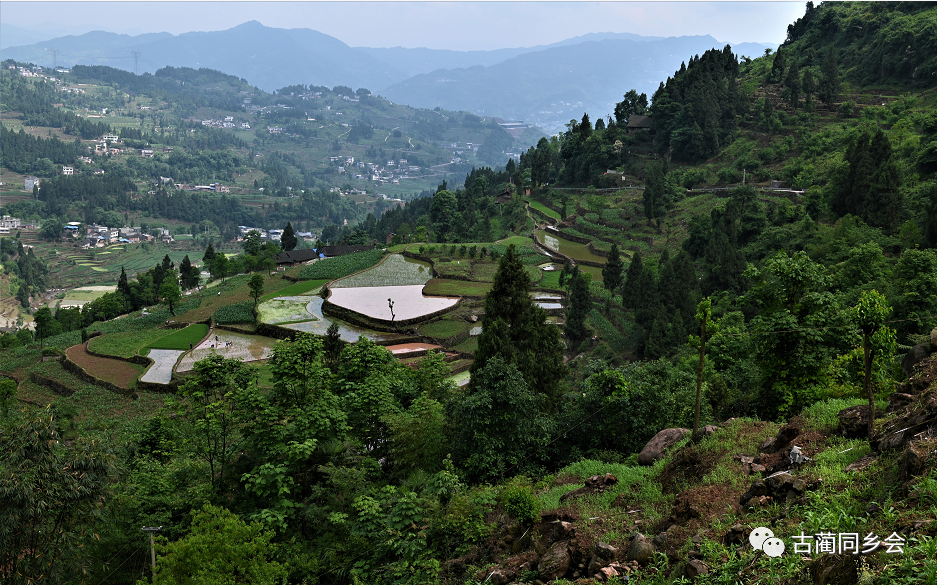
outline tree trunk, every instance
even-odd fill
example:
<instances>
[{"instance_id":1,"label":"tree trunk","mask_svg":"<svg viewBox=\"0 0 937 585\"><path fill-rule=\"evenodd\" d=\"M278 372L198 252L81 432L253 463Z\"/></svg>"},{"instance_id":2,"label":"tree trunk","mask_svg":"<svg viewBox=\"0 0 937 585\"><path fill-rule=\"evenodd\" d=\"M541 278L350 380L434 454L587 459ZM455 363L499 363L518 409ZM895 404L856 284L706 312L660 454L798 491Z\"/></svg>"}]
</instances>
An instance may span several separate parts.
<instances>
[{"instance_id":1,"label":"tree trunk","mask_svg":"<svg viewBox=\"0 0 937 585\"><path fill-rule=\"evenodd\" d=\"M869 441L873 439L874 427L875 405L874 398L871 386L871 369L873 357L870 345L870 334L864 333L863 345L864 349L864 387L869 403L868 436Z\"/></svg>"},{"instance_id":2,"label":"tree trunk","mask_svg":"<svg viewBox=\"0 0 937 585\"><path fill-rule=\"evenodd\" d=\"M699 424L701 404L701 392L703 373L705 362L706 323L705 318L701 326L701 331L699 357L699 362L697 374L697 387L695 408L694 419L693 436L697 435L699 428Z\"/></svg>"}]
</instances>

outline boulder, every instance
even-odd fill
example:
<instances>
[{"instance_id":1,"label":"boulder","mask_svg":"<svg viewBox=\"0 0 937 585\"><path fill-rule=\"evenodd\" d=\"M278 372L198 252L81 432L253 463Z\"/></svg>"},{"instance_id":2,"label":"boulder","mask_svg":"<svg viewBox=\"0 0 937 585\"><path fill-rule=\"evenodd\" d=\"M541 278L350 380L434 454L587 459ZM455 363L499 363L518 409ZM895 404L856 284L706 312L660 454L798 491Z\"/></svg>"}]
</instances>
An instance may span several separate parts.
<instances>
[{"instance_id":1,"label":"boulder","mask_svg":"<svg viewBox=\"0 0 937 585\"><path fill-rule=\"evenodd\" d=\"M564 540L553 544L548 551L541 556L538 563L538 571L541 579L546 582L555 580L564 576L569 569L571 558L569 550L569 541Z\"/></svg>"},{"instance_id":2,"label":"boulder","mask_svg":"<svg viewBox=\"0 0 937 585\"><path fill-rule=\"evenodd\" d=\"M587 571L587 575L597 575L603 568L609 566L614 559L617 553L617 548L606 543L600 542L595 545L593 550L593 554L588 564Z\"/></svg>"},{"instance_id":3,"label":"boulder","mask_svg":"<svg viewBox=\"0 0 937 585\"><path fill-rule=\"evenodd\" d=\"M766 470L766 466L759 464L753 464L750 466L750 470L752 474L757 473L764 473Z\"/></svg>"},{"instance_id":4,"label":"boulder","mask_svg":"<svg viewBox=\"0 0 937 585\"><path fill-rule=\"evenodd\" d=\"M725 545L740 545L746 543L748 538L748 531L740 524L736 524L731 527L728 532L724 535L722 540Z\"/></svg>"},{"instance_id":5,"label":"boulder","mask_svg":"<svg viewBox=\"0 0 937 585\"><path fill-rule=\"evenodd\" d=\"M937 434L937 393L937 389L932 389L918 396L894 418L890 420L873 439L870 444L873 449L878 452L903 449L905 445L916 438L922 438L922 433Z\"/></svg>"},{"instance_id":6,"label":"boulder","mask_svg":"<svg viewBox=\"0 0 937 585\"><path fill-rule=\"evenodd\" d=\"M910 443L906 447L898 461L899 476L903 482L917 476L923 471L927 452L914 443Z\"/></svg>"},{"instance_id":7,"label":"boulder","mask_svg":"<svg viewBox=\"0 0 937 585\"><path fill-rule=\"evenodd\" d=\"M850 439L857 439L869 436L868 435L869 406L866 404L843 409L836 414L840 422L838 430L838 434Z\"/></svg>"},{"instance_id":8,"label":"boulder","mask_svg":"<svg viewBox=\"0 0 937 585\"><path fill-rule=\"evenodd\" d=\"M682 574L681 576L693 581L700 575L707 575L709 571L708 566L700 560L696 559L692 559L682 564Z\"/></svg>"},{"instance_id":9,"label":"boulder","mask_svg":"<svg viewBox=\"0 0 937 585\"><path fill-rule=\"evenodd\" d=\"M595 580L602 582L606 582L612 577L616 577L620 574L615 568L611 567L604 567L598 571L595 575Z\"/></svg>"},{"instance_id":10,"label":"boulder","mask_svg":"<svg viewBox=\"0 0 937 585\"><path fill-rule=\"evenodd\" d=\"M929 356L932 350L930 341L913 346L901 361L901 367L906 377L911 377L913 373L913 367Z\"/></svg>"},{"instance_id":11,"label":"boulder","mask_svg":"<svg viewBox=\"0 0 937 585\"><path fill-rule=\"evenodd\" d=\"M889 404L886 411L888 414L896 412L903 409L913 401L915 397L910 394L898 392L894 392L889 399Z\"/></svg>"},{"instance_id":12,"label":"boulder","mask_svg":"<svg viewBox=\"0 0 937 585\"><path fill-rule=\"evenodd\" d=\"M740 504L744 507L751 499L759 497L766 496L769 492L764 480L756 479L747 491L740 496Z\"/></svg>"},{"instance_id":13,"label":"boulder","mask_svg":"<svg viewBox=\"0 0 937 585\"><path fill-rule=\"evenodd\" d=\"M664 456L668 448L675 443L683 439L691 430L684 428L671 428L665 429L656 434L645 446L638 456L638 461L640 465L651 465Z\"/></svg>"},{"instance_id":14,"label":"boulder","mask_svg":"<svg viewBox=\"0 0 937 585\"><path fill-rule=\"evenodd\" d=\"M656 551L651 539L641 534L637 534L632 540L625 559L629 561L634 561L638 563L642 566L646 566L652 559ZM541 575L543 574L541 570Z\"/></svg>"},{"instance_id":15,"label":"boulder","mask_svg":"<svg viewBox=\"0 0 937 585\"><path fill-rule=\"evenodd\" d=\"M776 449L776 437L767 437L762 443L759 447L759 452L769 454L774 453Z\"/></svg>"},{"instance_id":16,"label":"boulder","mask_svg":"<svg viewBox=\"0 0 937 585\"><path fill-rule=\"evenodd\" d=\"M560 502L564 502L569 499L592 493L600 493L608 490L618 482L617 477L610 473L606 473L604 476L598 475L593 476L585 480L585 485L582 487L563 494L560 498Z\"/></svg>"},{"instance_id":17,"label":"boulder","mask_svg":"<svg viewBox=\"0 0 937 585\"><path fill-rule=\"evenodd\" d=\"M493 585L504 585L510 582L513 577L513 573L507 571L503 569L495 569L489 576L487 580Z\"/></svg>"},{"instance_id":18,"label":"boulder","mask_svg":"<svg viewBox=\"0 0 937 585\"><path fill-rule=\"evenodd\" d=\"M764 482L768 490L769 494L773 495L786 494L794 478L790 473L778 473L780 474L775 474L765 479Z\"/></svg>"},{"instance_id":19,"label":"boulder","mask_svg":"<svg viewBox=\"0 0 937 585\"><path fill-rule=\"evenodd\" d=\"M798 425L791 424L787 424L780 429L776 437L775 448L780 449L786 446L798 436L800 435L801 431Z\"/></svg>"},{"instance_id":20,"label":"boulder","mask_svg":"<svg viewBox=\"0 0 937 585\"><path fill-rule=\"evenodd\" d=\"M594 546L593 554L597 557L610 561L614 560L618 552L618 548L603 542L599 542Z\"/></svg>"},{"instance_id":21,"label":"boulder","mask_svg":"<svg viewBox=\"0 0 937 585\"><path fill-rule=\"evenodd\" d=\"M871 455L870 456L866 456L854 461L844 468L844 472L850 472L862 470L868 467L876 461L876 457Z\"/></svg>"},{"instance_id":22,"label":"boulder","mask_svg":"<svg viewBox=\"0 0 937 585\"><path fill-rule=\"evenodd\" d=\"M560 521L555 524L554 533L554 540L560 540L569 539L575 537L576 530L574 524L564 521Z\"/></svg>"},{"instance_id":23,"label":"boulder","mask_svg":"<svg viewBox=\"0 0 937 585\"><path fill-rule=\"evenodd\" d=\"M808 572L813 580L814 585L854 585L859 582L858 562L862 557L858 555L837 555L825 554L814 559L808 566Z\"/></svg>"},{"instance_id":24,"label":"boulder","mask_svg":"<svg viewBox=\"0 0 937 585\"><path fill-rule=\"evenodd\" d=\"M937 326L930 332L930 336L931 352L937 352Z\"/></svg>"}]
</instances>

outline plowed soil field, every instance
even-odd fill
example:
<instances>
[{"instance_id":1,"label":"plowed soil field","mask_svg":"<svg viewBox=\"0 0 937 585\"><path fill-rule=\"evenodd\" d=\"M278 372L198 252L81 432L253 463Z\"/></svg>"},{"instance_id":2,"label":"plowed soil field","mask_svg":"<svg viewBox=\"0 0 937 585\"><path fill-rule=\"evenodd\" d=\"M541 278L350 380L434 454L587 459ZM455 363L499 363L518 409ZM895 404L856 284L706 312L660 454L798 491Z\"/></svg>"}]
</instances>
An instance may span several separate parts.
<instances>
[{"instance_id":1,"label":"plowed soil field","mask_svg":"<svg viewBox=\"0 0 937 585\"><path fill-rule=\"evenodd\" d=\"M98 378L112 383L122 388L129 389L144 370L143 366L119 360L94 356L88 353L84 344L80 344L67 349L66 354L70 360L83 368L90 374Z\"/></svg>"}]
</instances>

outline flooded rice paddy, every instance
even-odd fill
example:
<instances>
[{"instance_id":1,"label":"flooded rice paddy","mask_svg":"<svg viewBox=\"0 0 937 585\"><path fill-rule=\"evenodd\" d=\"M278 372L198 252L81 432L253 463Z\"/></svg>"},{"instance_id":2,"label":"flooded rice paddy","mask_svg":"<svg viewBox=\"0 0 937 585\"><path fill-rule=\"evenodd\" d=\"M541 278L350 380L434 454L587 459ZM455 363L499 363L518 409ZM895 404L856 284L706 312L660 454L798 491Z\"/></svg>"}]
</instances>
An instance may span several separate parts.
<instances>
[{"instance_id":1,"label":"flooded rice paddy","mask_svg":"<svg viewBox=\"0 0 937 585\"><path fill-rule=\"evenodd\" d=\"M376 319L391 320L392 316L388 300L393 300L393 319L398 320L405 320L419 317L454 306L458 301L459 297L434 297L424 296L422 292L423 284L403 286L382 286L332 289L329 301L337 305Z\"/></svg>"}]
</instances>

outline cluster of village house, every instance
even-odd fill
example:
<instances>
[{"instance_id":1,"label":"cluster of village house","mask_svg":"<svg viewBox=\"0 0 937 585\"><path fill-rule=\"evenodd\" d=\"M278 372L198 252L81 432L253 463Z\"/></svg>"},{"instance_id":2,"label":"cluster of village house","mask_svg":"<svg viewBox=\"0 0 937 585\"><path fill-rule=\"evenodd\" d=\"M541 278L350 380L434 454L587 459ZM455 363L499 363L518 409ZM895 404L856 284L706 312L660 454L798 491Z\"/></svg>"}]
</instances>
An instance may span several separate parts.
<instances>
[{"instance_id":1,"label":"cluster of village house","mask_svg":"<svg viewBox=\"0 0 937 585\"><path fill-rule=\"evenodd\" d=\"M249 122L236 122L233 116L226 116L223 120L207 119L202 119L201 122L203 126L219 128L230 128L251 129Z\"/></svg>"},{"instance_id":2,"label":"cluster of village house","mask_svg":"<svg viewBox=\"0 0 937 585\"><path fill-rule=\"evenodd\" d=\"M93 224L86 226L84 236L80 232L81 222L70 222L63 227L65 236L83 240L80 245L81 249L100 248L115 244L133 244L145 241L158 241L164 243L170 243L175 241L167 228L156 228L153 234L144 233L140 227L110 227Z\"/></svg>"},{"instance_id":3,"label":"cluster of village house","mask_svg":"<svg viewBox=\"0 0 937 585\"><path fill-rule=\"evenodd\" d=\"M15 218L8 215L3 215L0 219L0 237L9 236L13 230L17 230L23 227L19 218Z\"/></svg>"},{"instance_id":4,"label":"cluster of village house","mask_svg":"<svg viewBox=\"0 0 937 585\"><path fill-rule=\"evenodd\" d=\"M254 231L258 232L262 241L280 242L284 229L275 229L265 230L261 228L246 226L238 226L239 234L237 241L241 242L249 232ZM295 232L294 234L297 238L307 242L314 242L316 239L316 234L307 230L306 232Z\"/></svg>"},{"instance_id":5,"label":"cluster of village house","mask_svg":"<svg viewBox=\"0 0 937 585\"><path fill-rule=\"evenodd\" d=\"M409 178L407 173L420 171L420 167L415 165L409 165L407 159L388 160L384 168L376 163L366 163L362 161L355 162L355 157L349 157L331 156L330 163L340 164L337 168L339 175L347 172L350 178L361 180L369 180L379 184L384 184L389 182L393 184L399 184L400 179ZM366 169L361 173L355 172L355 169Z\"/></svg>"}]
</instances>

